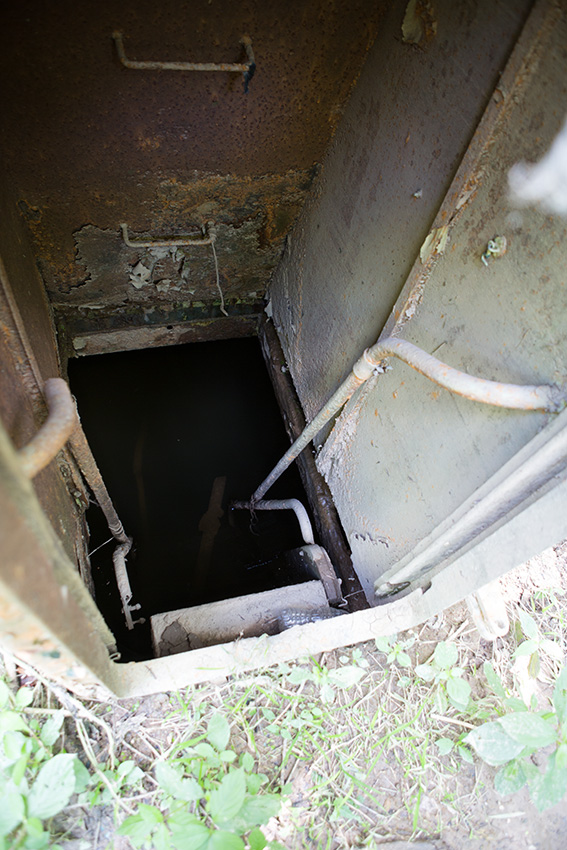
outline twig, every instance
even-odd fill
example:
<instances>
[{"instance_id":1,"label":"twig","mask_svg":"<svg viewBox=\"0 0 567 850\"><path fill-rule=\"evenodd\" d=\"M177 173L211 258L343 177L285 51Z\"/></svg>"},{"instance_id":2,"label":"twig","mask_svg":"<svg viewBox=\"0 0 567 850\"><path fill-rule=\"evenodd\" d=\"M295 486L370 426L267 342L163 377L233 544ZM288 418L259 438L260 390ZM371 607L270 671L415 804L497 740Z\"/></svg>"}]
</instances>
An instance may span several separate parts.
<instances>
[{"instance_id":1,"label":"twig","mask_svg":"<svg viewBox=\"0 0 567 850\"><path fill-rule=\"evenodd\" d=\"M108 738L109 744L109 758L111 770L115 768L114 747L114 741L112 733L107 723L96 715L80 702L72 696L61 687L41 676L35 668L18 658L17 663L30 675L34 676L44 687L54 695L59 702L69 713L77 725L79 716L102 728L105 732Z\"/></svg>"},{"instance_id":2,"label":"twig","mask_svg":"<svg viewBox=\"0 0 567 850\"><path fill-rule=\"evenodd\" d=\"M445 716L431 713L430 717L437 720L448 723L458 725L467 729L472 730L476 728L475 726L471 724L464 721L459 720L455 718L449 718Z\"/></svg>"},{"instance_id":3,"label":"twig","mask_svg":"<svg viewBox=\"0 0 567 850\"><path fill-rule=\"evenodd\" d=\"M109 780L100 769L86 732L83 722L80 718L75 718L75 722L78 735L86 755L90 762L95 773L107 788L118 806L122 808L129 815L133 815L134 811L121 800Z\"/></svg>"}]
</instances>

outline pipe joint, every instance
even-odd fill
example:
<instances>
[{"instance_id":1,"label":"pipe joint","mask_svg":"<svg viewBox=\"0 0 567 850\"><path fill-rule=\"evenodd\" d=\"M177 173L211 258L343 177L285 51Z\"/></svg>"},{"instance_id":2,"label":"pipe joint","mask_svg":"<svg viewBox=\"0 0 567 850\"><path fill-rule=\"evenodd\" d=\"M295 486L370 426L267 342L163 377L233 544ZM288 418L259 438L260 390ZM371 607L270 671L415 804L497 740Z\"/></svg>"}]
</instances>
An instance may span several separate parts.
<instances>
[{"instance_id":1,"label":"pipe joint","mask_svg":"<svg viewBox=\"0 0 567 850\"><path fill-rule=\"evenodd\" d=\"M362 384L372 376L377 371L377 366L368 358L369 349L366 349L361 356L355 363L352 369L352 371L356 379Z\"/></svg>"}]
</instances>

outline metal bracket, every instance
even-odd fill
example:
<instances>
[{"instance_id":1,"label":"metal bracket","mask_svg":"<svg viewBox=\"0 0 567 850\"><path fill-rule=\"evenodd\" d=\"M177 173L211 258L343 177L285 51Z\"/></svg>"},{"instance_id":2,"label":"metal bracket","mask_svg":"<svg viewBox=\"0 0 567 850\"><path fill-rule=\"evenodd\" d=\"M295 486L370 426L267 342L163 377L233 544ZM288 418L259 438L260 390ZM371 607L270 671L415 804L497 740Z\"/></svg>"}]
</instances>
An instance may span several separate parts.
<instances>
[{"instance_id":1,"label":"metal bracket","mask_svg":"<svg viewBox=\"0 0 567 850\"><path fill-rule=\"evenodd\" d=\"M128 225L121 222L120 227L124 243L129 247L134 248L165 248L180 247L203 246L214 245L217 235L214 222L208 222L202 231L207 235L202 238L186 238L170 240L141 241L135 240L131 240L129 236Z\"/></svg>"},{"instance_id":2,"label":"metal bracket","mask_svg":"<svg viewBox=\"0 0 567 850\"><path fill-rule=\"evenodd\" d=\"M243 35L239 43L244 47L248 61L244 63L204 63L182 62L150 61L138 61L128 59L125 53L122 32L114 31L112 35L120 61L127 68L137 70L161 70L184 71L217 72L238 72L243 74L244 82L244 91L248 94L248 87L256 69L255 57L252 48L252 42L249 36Z\"/></svg>"}]
</instances>

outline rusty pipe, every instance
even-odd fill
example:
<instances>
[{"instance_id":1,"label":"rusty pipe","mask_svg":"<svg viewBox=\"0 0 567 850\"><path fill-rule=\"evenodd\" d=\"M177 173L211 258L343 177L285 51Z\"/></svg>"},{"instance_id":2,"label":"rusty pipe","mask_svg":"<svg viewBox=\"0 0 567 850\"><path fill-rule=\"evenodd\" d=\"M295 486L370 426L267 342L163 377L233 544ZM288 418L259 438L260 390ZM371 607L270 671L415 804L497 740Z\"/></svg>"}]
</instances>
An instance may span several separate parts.
<instances>
[{"instance_id":1,"label":"rusty pipe","mask_svg":"<svg viewBox=\"0 0 567 850\"><path fill-rule=\"evenodd\" d=\"M567 395L564 388L546 385L536 386L524 386L497 382L475 377L449 366L411 343L397 338L386 337L365 351L353 367L352 371L326 404L299 436L269 475L260 485L251 497L252 503L260 500L280 476L335 414L340 410L356 389L377 371L384 371L383 361L389 357L396 357L437 384L454 393L475 401L505 408L557 412L567 404Z\"/></svg>"},{"instance_id":2,"label":"rusty pipe","mask_svg":"<svg viewBox=\"0 0 567 850\"><path fill-rule=\"evenodd\" d=\"M50 378L44 384L44 394L48 408L48 417L39 430L29 443L18 452L23 472L28 479L32 479L49 464L66 443L77 424L77 417L74 403L66 382L60 378Z\"/></svg>"}]
</instances>

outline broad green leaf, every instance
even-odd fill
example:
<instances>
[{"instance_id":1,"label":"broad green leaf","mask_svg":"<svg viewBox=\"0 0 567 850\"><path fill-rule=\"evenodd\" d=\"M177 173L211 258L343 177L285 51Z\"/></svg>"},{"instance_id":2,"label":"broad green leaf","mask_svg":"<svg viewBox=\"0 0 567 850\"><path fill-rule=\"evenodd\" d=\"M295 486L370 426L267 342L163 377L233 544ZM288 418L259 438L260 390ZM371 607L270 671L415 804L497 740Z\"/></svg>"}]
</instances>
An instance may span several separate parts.
<instances>
[{"instance_id":1,"label":"broad green leaf","mask_svg":"<svg viewBox=\"0 0 567 850\"><path fill-rule=\"evenodd\" d=\"M483 671L489 685L493 692L498 696L505 699L506 694L505 689L499 677L496 673L493 666L490 662L486 661L483 666Z\"/></svg>"},{"instance_id":2,"label":"broad green leaf","mask_svg":"<svg viewBox=\"0 0 567 850\"><path fill-rule=\"evenodd\" d=\"M463 759L465 761L470 764L474 763L473 755L471 751L466 745L462 744L458 744L457 749L459 754Z\"/></svg>"},{"instance_id":3,"label":"broad green leaf","mask_svg":"<svg viewBox=\"0 0 567 850\"><path fill-rule=\"evenodd\" d=\"M74 792L78 794L82 793L91 783L91 777L88 770L80 760L79 758L76 758L73 763L74 774L75 778L75 785Z\"/></svg>"},{"instance_id":4,"label":"broad green leaf","mask_svg":"<svg viewBox=\"0 0 567 850\"><path fill-rule=\"evenodd\" d=\"M471 731L464 739L484 761L493 766L500 766L517 757L524 748L523 744L515 740L507 734L498 721L494 721L482 725Z\"/></svg>"},{"instance_id":5,"label":"broad green leaf","mask_svg":"<svg viewBox=\"0 0 567 850\"><path fill-rule=\"evenodd\" d=\"M245 844L242 838L233 833L224 831L216 831L211 834L208 842L206 850L245 850Z\"/></svg>"},{"instance_id":6,"label":"broad green leaf","mask_svg":"<svg viewBox=\"0 0 567 850\"><path fill-rule=\"evenodd\" d=\"M24 777L27 766L28 766L29 756L28 754L24 753L16 763L13 767L11 777L14 785L18 786Z\"/></svg>"},{"instance_id":7,"label":"broad green leaf","mask_svg":"<svg viewBox=\"0 0 567 850\"><path fill-rule=\"evenodd\" d=\"M435 678L435 671L430 664L420 664L415 667L415 673L422 679L427 682L432 682Z\"/></svg>"},{"instance_id":8,"label":"broad green leaf","mask_svg":"<svg viewBox=\"0 0 567 850\"><path fill-rule=\"evenodd\" d=\"M15 704L17 708L22 709L30 705L33 701L34 696L33 689L25 687L21 687L17 692L15 698Z\"/></svg>"},{"instance_id":9,"label":"broad green leaf","mask_svg":"<svg viewBox=\"0 0 567 850\"><path fill-rule=\"evenodd\" d=\"M329 705L333 703L335 699L335 693L331 685L327 683L321 684L320 694L321 698L324 703Z\"/></svg>"},{"instance_id":10,"label":"broad green leaf","mask_svg":"<svg viewBox=\"0 0 567 850\"><path fill-rule=\"evenodd\" d=\"M553 725L538 715L528 712L519 712L512 714L506 715L498 721L506 734L525 747L544 747L555 742L557 734Z\"/></svg>"},{"instance_id":11,"label":"broad green leaf","mask_svg":"<svg viewBox=\"0 0 567 850\"><path fill-rule=\"evenodd\" d=\"M237 760L237 755L234 751L230 750L225 750L219 753L219 757L222 762L226 764L230 764Z\"/></svg>"},{"instance_id":12,"label":"broad green leaf","mask_svg":"<svg viewBox=\"0 0 567 850\"><path fill-rule=\"evenodd\" d=\"M537 809L542 811L559 803L567 793L567 768L558 769L550 758L545 774L539 773L528 781L529 787L530 795Z\"/></svg>"},{"instance_id":13,"label":"broad green leaf","mask_svg":"<svg viewBox=\"0 0 567 850\"><path fill-rule=\"evenodd\" d=\"M253 773L246 776L246 780L247 788L248 792L253 795L257 794L263 784L262 775Z\"/></svg>"},{"instance_id":14,"label":"broad green leaf","mask_svg":"<svg viewBox=\"0 0 567 850\"><path fill-rule=\"evenodd\" d=\"M298 666L293 668L288 676L288 681L292 684L301 684L306 681L313 679L313 675L311 671L307 668Z\"/></svg>"},{"instance_id":15,"label":"broad green leaf","mask_svg":"<svg viewBox=\"0 0 567 850\"><path fill-rule=\"evenodd\" d=\"M48 832L44 830L40 819L33 817L26 820L26 830L27 834L24 846L27 850L42 850L49 846L50 836Z\"/></svg>"},{"instance_id":16,"label":"broad green leaf","mask_svg":"<svg viewBox=\"0 0 567 850\"><path fill-rule=\"evenodd\" d=\"M375 643L377 650L383 653L388 653L390 650L392 637L381 637L383 636L375 638Z\"/></svg>"},{"instance_id":17,"label":"broad green leaf","mask_svg":"<svg viewBox=\"0 0 567 850\"><path fill-rule=\"evenodd\" d=\"M528 665L528 674L532 679L536 679L538 677L541 668L539 654L538 652L534 652L530 657Z\"/></svg>"},{"instance_id":18,"label":"broad green leaf","mask_svg":"<svg viewBox=\"0 0 567 850\"><path fill-rule=\"evenodd\" d=\"M150 837L151 831L146 823L140 814L127 817L116 831L117 835L127 836L135 846L140 846Z\"/></svg>"},{"instance_id":19,"label":"broad green leaf","mask_svg":"<svg viewBox=\"0 0 567 850\"><path fill-rule=\"evenodd\" d=\"M23 731L28 732L30 731L28 726L18 712L10 710L7 710L0 713L0 733L8 731Z\"/></svg>"},{"instance_id":20,"label":"broad green leaf","mask_svg":"<svg viewBox=\"0 0 567 850\"><path fill-rule=\"evenodd\" d=\"M176 799L188 802L200 800L204 795L202 788L195 778L191 777L184 778L180 770L175 768L166 762L157 762L155 769L156 778L161 788L168 794Z\"/></svg>"},{"instance_id":21,"label":"broad green leaf","mask_svg":"<svg viewBox=\"0 0 567 850\"><path fill-rule=\"evenodd\" d=\"M125 778L133 770L135 766L135 762L132 758L123 762L118 765L117 771L117 775L121 778Z\"/></svg>"},{"instance_id":22,"label":"broad green leaf","mask_svg":"<svg viewBox=\"0 0 567 850\"><path fill-rule=\"evenodd\" d=\"M40 733L40 738L43 744L47 747L52 747L56 742L59 736L65 717L65 713L63 709L61 709L54 713L44 724Z\"/></svg>"},{"instance_id":23,"label":"broad green leaf","mask_svg":"<svg viewBox=\"0 0 567 850\"><path fill-rule=\"evenodd\" d=\"M533 617L522 609L518 609L518 615L523 631L527 638L534 640L537 640L539 633L536 622Z\"/></svg>"},{"instance_id":24,"label":"broad green leaf","mask_svg":"<svg viewBox=\"0 0 567 850\"><path fill-rule=\"evenodd\" d=\"M264 850L268 842L263 832L257 827L250 832L248 838L248 842L250 846L250 850Z\"/></svg>"},{"instance_id":25,"label":"broad green leaf","mask_svg":"<svg viewBox=\"0 0 567 850\"><path fill-rule=\"evenodd\" d=\"M456 645L451 642L442 641L436 646L433 657L437 665L442 669L446 669L454 666L458 659L458 651Z\"/></svg>"},{"instance_id":26,"label":"broad green leaf","mask_svg":"<svg viewBox=\"0 0 567 850\"><path fill-rule=\"evenodd\" d=\"M449 678L446 684L447 692L450 698L458 708L466 708L470 698L471 688L466 680L459 678Z\"/></svg>"},{"instance_id":27,"label":"broad green leaf","mask_svg":"<svg viewBox=\"0 0 567 850\"><path fill-rule=\"evenodd\" d=\"M170 817L169 822L171 830L171 842L177 850L205 850L208 844L212 831L203 824L195 821L181 826L178 820L174 821Z\"/></svg>"},{"instance_id":28,"label":"broad green leaf","mask_svg":"<svg viewBox=\"0 0 567 850\"><path fill-rule=\"evenodd\" d=\"M207 760L210 764L214 765L219 763L218 755L215 749L209 744L205 742L201 742L195 746L195 752L199 755Z\"/></svg>"},{"instance_id":29,"label":"broad green leaf","mask_svg":"<svg viewBox=\"0 0 567 850\"><path fill-rule=\"evenodd\" d=\"M142 819L150 828L158 824L163 822L163 816L160 810L156 806L140 803L138 807L138 813Z\"/></svg>"},{"instance_id":30,"label":"broad green leaf","mask_svg":"<svg viewBox=\"0 0 567 850\"><path fill-rule=\"evenodd\" d=\"M40 770L31 788L28 798L28 815L42 819L49 818L60 812L68 803L75 789L75 781L74 762L77 756L69 754L59 754L45 763Z\"/></svg>"},{"instance_id":31,"label":"broad green leaf","mask_svg":"<svg viewBox=\"0 0 567 850\"><path fill-rule=\"evenodd\" d=\"M508 713L517 712L527 712L528 708L526 704L522 699L515 697L510 697L505 700L504 704L506 709Z\"/></svg>"},{"instance_id":32,"label":"broad green leaf","mask_svg":"<svg viewBox=\"0 0 567 850\"><path fill-rule=\"evenodd\" d=\"M500 794L504 796L515 793L525 785L527 778L521 761L515 760L500 769L496 774L494 780L495 789Z\"/></svg>"},{"instance_id":33,"label":"broad green leaf","mask_svg":"<svg viewBox=\"0 0 567 850\"><path fill-rule=\"evenodd\" d=\"M219 752L225 750L230 738L230 727L225 717L219 713L215 713L208 724L206 738Z\"/></svg>"},{"instance_id":34,"label":"broad green leaf","mask_svg":"<svg viewBox=\"0 0 567 850\"><path fill-rule=\"evenodd\" d=\"M152 841L151 846L152 850L171 850L172 846L170 833L167 827L164 823L160 823L154 830L152 836Z\"/></svg>"},{"instance_id":35,"label":"broad green leaf","mask_svg":"<svg viewBox=\"0 0 567 850\"><path fill-rule=\"evenodd\" d=\"M23 818L25 809L22 796L14 792L10 792L0 796L0 837L4 837L19 825Z\"/></svg>"},{"instance_id":36,"label":"broad green leaf","mask_svg":"<svg viewBox=\"0 0 567 850\"><path fill-rule=\"evenodd\" d=\"M443 688L437 687L435 691L434 698L434 708L437 713L441 714L445 714L449 706L447 697Z\"/></svg>"},{"instance_id":37,"label":"broad green leaf","mask_svg":"<svg viewBox=\"0 0 567 850\"><path fill-rule=\"evenodd\" d=\"M223 778L218 788L213 791L210 797L208 808L213 821L220 824L230 820L238 814L244 802L246 794L246 781L244 771L240 769L231 772Z\"/></svg>"},{"instance_id":38,"label":"broad green leaf","mask_svg":"<svg viewBox=\"0 0 567 850\"><path fill-rule=\"evenodd\" d=\"M561 743L558 747L555 754L555 764L556 768L560 769L567 768L567 743Z\"/></svg>"},{"instance_id":39,"label":"broad green leaf","mask_svg":"<svg viewBox=\"0 0 567 850\"><path fill-rule=\"evenodd\" d=\"M0 709L4 708L5 705L9 703L11 694L11 692L9 688L3 680L0 680Z\"/></svg>"},{"instance_id":40,"label":"broad green leaf","mask_svg":"<svg viewBox=\"0 0 567 850\"><path fill-rule=\"evenodd\" d=\"M335 669L329 671L329 681L336 686L343 688L348 688L353 686L359 682L361 678L365 675L365 671L359 667L353 666L347 666Z\"/></svg>"},{"instance_id":41,"label":"broad green leaf","mask_svg":"<svg viewBox=\"0 0 567 850\"><path fill-rule=\"evenodd\" d=\"M241 758L241 765L246 772L249 773L253 770L254 766L254 757L249 752L245 752Z\"/></svg>"},{"instance_id":42,"label":"broad green leaf","mask_svg":"<svg viewBox=\"0 0 567 850\"><path fill-rule=\"evenodd\" d=\"M453 749L454 743L450 738L443 737L436 740L436 745L441 756L446 755Z\"/></svg>"},{"instance_id":43,"label":"broad green leaf","mask_svg":"<svg viewBox=\"0 0 567 850\"><path fill-rule=\"evenodd\" d=\"M536 652L538 648L538 643L533 640L529 639L522 642L516 649L513 654L514 658L525 656L529 656Z\"/></svg>"},{"instance_id":44,"label":"broad green leaf","mask_svg":"<svg viewBox=\"0 0 567 850\"><path fill-rule=\"evenodd\" d=\"M8 762L14 762L19 759L26 748L26 744L30 739L18 731L5 732L3 742L4 754Z\"/></svg>"},{"instance_id":45,"label":"broad green leaf","mask_svg":"<svg viewBox=\"0 0 567 850\"><path fill-rule=\"evenodd\" d=\"M243 823L243 831L247 831L251 828L266 824L271 818L277 816L281 808L281 800L278 795L270 794L263 794L247 799L238 814L238 821Z\"/></svg>"}]
</instances>

